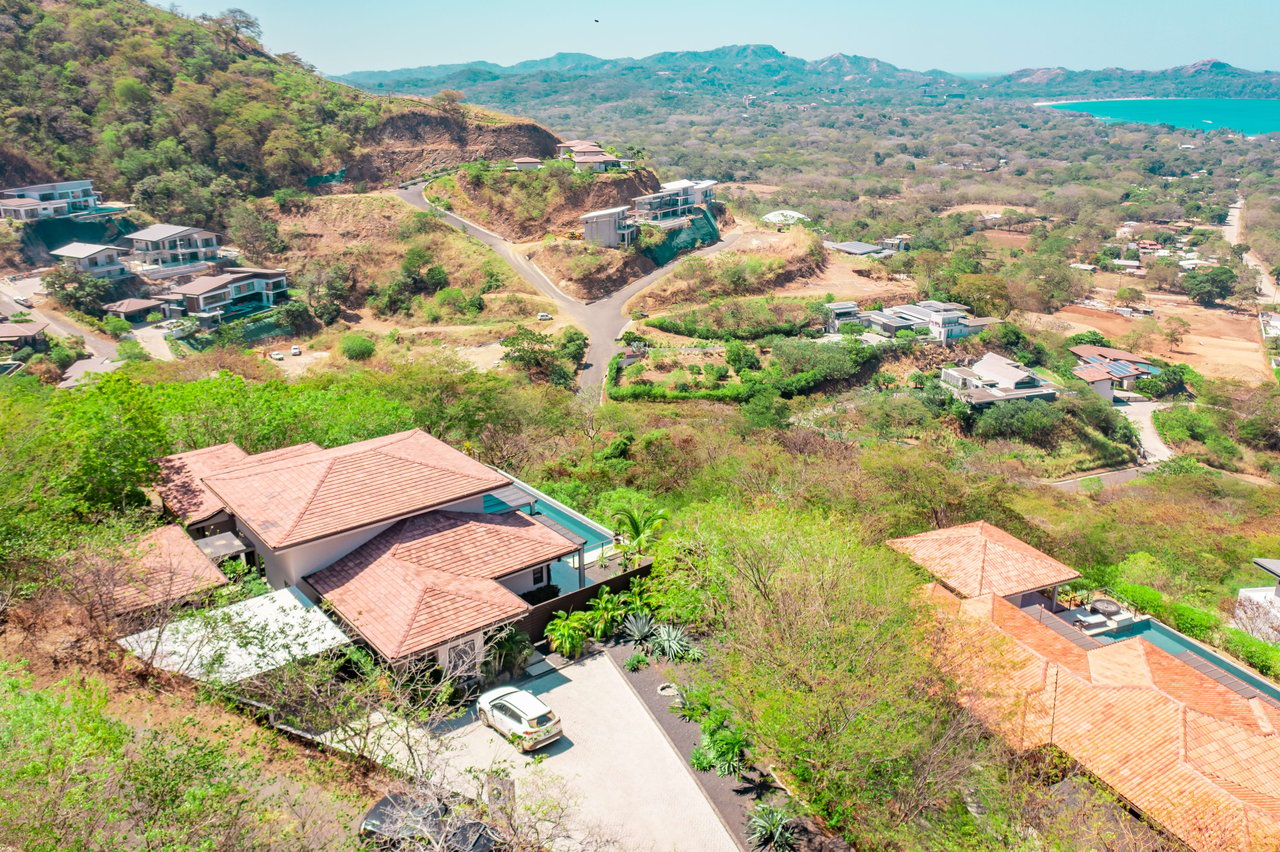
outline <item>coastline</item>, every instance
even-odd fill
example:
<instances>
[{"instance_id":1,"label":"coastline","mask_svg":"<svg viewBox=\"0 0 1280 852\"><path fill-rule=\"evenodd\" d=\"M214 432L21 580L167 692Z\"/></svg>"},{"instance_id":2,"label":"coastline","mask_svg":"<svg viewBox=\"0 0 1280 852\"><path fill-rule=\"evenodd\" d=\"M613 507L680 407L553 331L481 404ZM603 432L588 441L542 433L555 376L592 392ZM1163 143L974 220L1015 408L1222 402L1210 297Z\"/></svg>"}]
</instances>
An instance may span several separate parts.
<instances>
[{"instance_id":1,"label":"coastline","mask_svg":"<svg viewBox=\"0 0 1280 852\"><path fill-rule=\"evenodd\" d=\"M1134 96L1130 97L1108 98L1056 100L1034 102L1032 105L1036 107L1049 106L1060 106L1084 103L1093 103L1158 100L1162 101L1183 100L1204 100L1202 98L1168 97ZM1231 99L1232 100L1269 100L1267 99L1241 99Z\"/></svg>"}]
</instances>

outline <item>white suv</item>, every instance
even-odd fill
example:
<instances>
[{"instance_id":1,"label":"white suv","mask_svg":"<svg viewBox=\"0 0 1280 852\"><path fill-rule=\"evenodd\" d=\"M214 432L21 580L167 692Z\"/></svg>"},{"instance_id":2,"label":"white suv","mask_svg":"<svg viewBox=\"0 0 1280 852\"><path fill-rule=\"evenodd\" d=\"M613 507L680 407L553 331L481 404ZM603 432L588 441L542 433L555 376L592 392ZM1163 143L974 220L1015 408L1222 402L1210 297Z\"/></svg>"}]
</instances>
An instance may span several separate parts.
<instances>
[{"instance_id":1,"label":"white suv","mask_svg":"<svg viewBox=\"0 0 1280 852\"><path fill-rule=\"evenodd\" d=\"M511 741L522 751L528 752L561 738L562 730L560 718L532 693L506 685L481 694L477 702L477 710L480 721Z\"/></svg>"}]
</instances>

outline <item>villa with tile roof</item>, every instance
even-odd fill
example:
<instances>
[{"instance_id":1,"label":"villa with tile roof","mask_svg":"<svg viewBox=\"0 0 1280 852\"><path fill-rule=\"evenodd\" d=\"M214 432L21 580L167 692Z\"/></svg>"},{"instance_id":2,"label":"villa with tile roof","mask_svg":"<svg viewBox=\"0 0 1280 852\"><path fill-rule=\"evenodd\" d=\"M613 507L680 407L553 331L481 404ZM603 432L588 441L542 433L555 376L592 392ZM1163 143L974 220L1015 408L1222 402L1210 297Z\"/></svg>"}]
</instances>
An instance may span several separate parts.
<instances>
[{"instance_id":1,"label":"villa with tile roof","mask_svg":"<svg viewBox=\"0 0 1280 852\"><path fill-rule=\"evenodd\" d=\"M1256 852L1280 848L1280 691L1154 620L1127 620L1128 628L1087 635L1066 619L1072 612L1029 590L1054 586L1077 576L1072 569L988 524L971 524L890 541L941 581L924 585L922 594L946 628L947 643L938 660L962 686L962 701L993 731L1020 753L1050 746L1062 750L1131 808L1193 850Z\"/></svg>"},{"instance_id":2,"label":"villa with tile roof","mask_svg":"<svg viewBox=\"0 0 1280 852\"><path fill-rule=\"evenodd\" d=\"M1073 374L1079 379L1089 384L1090 388L1108 400L1114 399L1114 388L1132 389L1136 380L1158 374L1162 371L1146 358L1127 351L1089 344L1071 347L1070 351L1079 359L1079 365L1073 369Z\"/></svg>"},{"instance_id":3,"label":"villa with tile roof","mask_svg":"<svg viewBox=\"0 0 1280 852\"><path fill-rule=\"evenodd\" d=\"M204 552L245 556L261 564L272 588L293 587L311 599L327 603L351 632L391 662L433 654L443 663L479 653L484 635L525 615L531 606L519 596L546 589L552 582L552 567L584 584L588 540L576 530L607 540L612 533L557 504L558 516L548 514L546 497L417 429L325 450L311 442L251 456L230 443L160 458L157 489L167 510L188 529Z\"/></svg>"}]
</instances>

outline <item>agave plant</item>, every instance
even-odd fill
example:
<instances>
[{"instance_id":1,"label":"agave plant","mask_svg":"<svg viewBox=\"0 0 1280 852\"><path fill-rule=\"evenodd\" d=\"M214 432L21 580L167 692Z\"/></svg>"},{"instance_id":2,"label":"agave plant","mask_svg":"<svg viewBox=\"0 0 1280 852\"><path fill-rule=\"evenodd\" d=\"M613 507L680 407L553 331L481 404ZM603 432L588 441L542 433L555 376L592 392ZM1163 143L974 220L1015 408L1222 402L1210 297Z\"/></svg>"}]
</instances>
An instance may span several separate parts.
<instances>
[{"instance_id":1,"label":"agave plant","mask_svg":"<svg viewBox=\"0 0 1280 852\"><path fill-rule=\"evenodd\" d=\"M655 625L652 617L646 613L631 613L622 620L622 633L627 640L638 646L647 647L654 633Z\"/></svg>"},{"instance_id":2,"label":"agave plant","mask_svg":"<svg viewBox=\"0 0 1280 852\"><path fill-rule=\"evenodd\" d=\"M655 627L649 643L654 653L673 661L685 658L692 651L694 647L688 638L685 628L681 625L661 624Z\"/></svg>"},{"instance_id":3,"label":"agave plant","mask_svg":"<svg viewBox=\"0 0 1280 852\"><path fill-rule=\"evenodd\" d=\"M783 807L762 802L756 805L748 815L747 822L747 837L757 849L787 852L795 847L794 829L794 817Z\"/></svg>"}]
</instances>

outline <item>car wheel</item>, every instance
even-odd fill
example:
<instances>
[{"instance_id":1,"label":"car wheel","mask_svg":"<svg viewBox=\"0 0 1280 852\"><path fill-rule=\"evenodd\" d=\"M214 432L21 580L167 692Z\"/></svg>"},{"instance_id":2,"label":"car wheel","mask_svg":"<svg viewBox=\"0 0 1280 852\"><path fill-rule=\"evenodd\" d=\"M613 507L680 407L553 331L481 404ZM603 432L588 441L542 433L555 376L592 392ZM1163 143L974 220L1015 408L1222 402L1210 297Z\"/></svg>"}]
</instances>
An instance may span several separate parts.
<instances>
[{"instance_id":1,"label":"car wheel","mask_svg":"<svg viewBox=\"0 0 1280 852\"><path fill-rule=\"evenodd\" d=\"M488 727L492 727L489 716L485 710L478 710L478 716L480 721L483 725Z\"/></svg>"}]
</instances>

